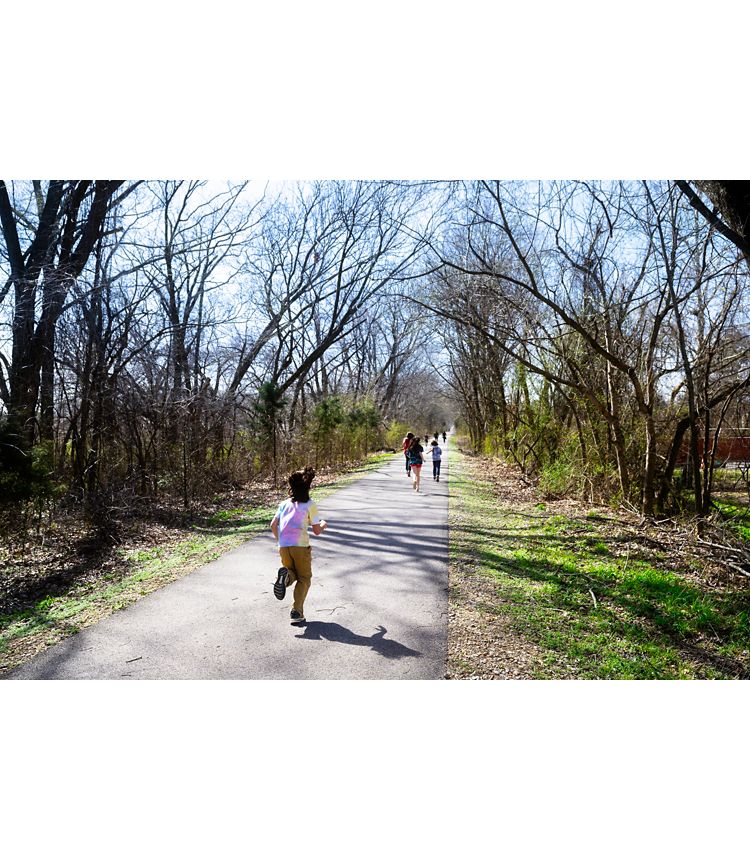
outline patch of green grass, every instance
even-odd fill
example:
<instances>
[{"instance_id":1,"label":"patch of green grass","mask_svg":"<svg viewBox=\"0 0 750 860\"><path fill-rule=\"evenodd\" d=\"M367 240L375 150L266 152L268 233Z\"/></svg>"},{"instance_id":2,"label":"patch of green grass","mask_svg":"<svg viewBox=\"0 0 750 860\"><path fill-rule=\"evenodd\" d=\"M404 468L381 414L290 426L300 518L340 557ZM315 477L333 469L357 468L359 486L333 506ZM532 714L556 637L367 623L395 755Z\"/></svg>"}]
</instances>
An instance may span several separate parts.
<instances>
[{"instance_id":1,"label":"patch of green grass","mask_svg":"<svg viewBox=\"0 0 750 860\"><path fill-rule=\"evenodd\" d=\"M609 548L605 542L595 537L585 537L582 542L587 548L592 553L603 555L609 555L610 553Z\"/></svg>"},{"instance_id":2,"label":"patch of green grass","mask_svg":"<svg viewBox=\"0 0 750 860\"><path fill-rule=\"evenodd\" d=\"M619 554L623 546L610 541L608 517L539 516L538 508L529 507L529 512L509 509L468 458L453 454L451 465L451 558L454 563L472 565L479 575L493 578L496 589L496 610L508 619L517 633L543 652L542 666L536 677L620 678L661 679L750 677L750 591L711 588L664 565L657 555L644 556L636 544L628 554Z\"/></svg>"},{"instance_id":3,"label":"patch of green grass","mask_svg":"<svg viewBox=\"0 0 750 860\"><path fill-rule=\"evenodd\" d=\"M210 525L214 525L230 521L235 518L244 516L247 512L243 509L233 509L231 510L222 510L215 513L207 520Z\"/></svg>"},{"instance_id":4,"label":"patch of green grass","mask_svg":"<svg viewBox=\"0 0 750 860\"><path fill-rule=\"evenodd\" d=\"M720 512L727 525L741 538L746 541L750 541L750 506L741 505L723 501L714 501L716 507Z\"/></svg>"}]
</instances>

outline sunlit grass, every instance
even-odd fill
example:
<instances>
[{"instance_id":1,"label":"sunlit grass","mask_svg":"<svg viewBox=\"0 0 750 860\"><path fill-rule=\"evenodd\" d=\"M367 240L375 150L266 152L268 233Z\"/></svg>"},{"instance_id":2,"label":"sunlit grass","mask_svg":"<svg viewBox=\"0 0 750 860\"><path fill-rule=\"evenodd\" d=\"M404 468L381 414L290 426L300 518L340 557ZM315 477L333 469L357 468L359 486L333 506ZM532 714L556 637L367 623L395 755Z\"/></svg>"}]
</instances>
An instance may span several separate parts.
<instances>
[{"instance_id":1,"label":"sunlit grass","mask_svg":"<svg viewBox=\"0 0 750 860\"><path fill-rule=\"evenodd\" d=\"M455 515L451 531L451 550L453 562L476 566L478 574L494 578L498 611L509 619L519 634L544 651L542 677L615 678L699 678L746 677L750 672L750 595L745 591L731 592L706 586L665 565L657 552L645 557L637 547L628 553L621 542L613 541L611 518L589 513L579 517L545 514L538 505L527 510L509 510L488 481L472 474L471 461L454 454L452 459L451 500Z\"/></svg>"},{"instance_id":2,"label":"sunlit grass","mask_svg":"<svg viewBox=\"0 0 750 860\"><path fill-rule=\"evenodd\" d=\"M733 531L742 539L750 542L750 505L743 505L722 501L715 501L714 504L720 512L725 522L729 527Z\"/></svg>"}]
</instances>

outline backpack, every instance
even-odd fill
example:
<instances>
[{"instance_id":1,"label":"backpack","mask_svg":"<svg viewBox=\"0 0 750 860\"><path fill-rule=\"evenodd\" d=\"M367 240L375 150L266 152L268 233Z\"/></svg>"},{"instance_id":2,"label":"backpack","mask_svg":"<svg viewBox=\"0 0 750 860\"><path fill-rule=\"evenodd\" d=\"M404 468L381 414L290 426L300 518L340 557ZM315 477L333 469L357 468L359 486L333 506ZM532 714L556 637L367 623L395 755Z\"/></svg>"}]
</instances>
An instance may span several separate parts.
<instances>
[{"instance_id":1,"label":"backpack","mask_svg":"<svg viewBox=\"0 0 750 860\"><path fill-rule=\"evenodd\" d=\"M413 449L409 449L408 453L409 461L410 465L423 465L423 459L421 451ZM418 447L421 448L421 446Z\"/></svg>"}]
</instances>

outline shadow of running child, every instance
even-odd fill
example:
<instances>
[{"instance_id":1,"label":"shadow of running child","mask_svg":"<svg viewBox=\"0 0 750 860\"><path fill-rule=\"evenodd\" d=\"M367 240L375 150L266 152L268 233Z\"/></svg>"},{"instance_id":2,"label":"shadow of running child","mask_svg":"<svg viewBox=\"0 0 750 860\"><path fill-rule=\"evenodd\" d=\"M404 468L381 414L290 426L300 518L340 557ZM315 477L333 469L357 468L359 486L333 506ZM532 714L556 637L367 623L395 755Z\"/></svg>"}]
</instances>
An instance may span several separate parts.
<instances>
[{"instance_id":1,"label":"shadow of running child","mask_svg":"<svg viewBox=\"0 0 750 860\"><path fill-rule=\"evenodd\" d=\"M295 637L300 639L315 640L326 640L345 644L370 647L377 653L389 659L398 659L410 656L421 656L421 652L412 649L394 640L384 639L387 629L379 624L377 632L369 636L359 635L337 623L313 621L307 623L304 629L304 633Z\"/></svg>"}]
</instances>

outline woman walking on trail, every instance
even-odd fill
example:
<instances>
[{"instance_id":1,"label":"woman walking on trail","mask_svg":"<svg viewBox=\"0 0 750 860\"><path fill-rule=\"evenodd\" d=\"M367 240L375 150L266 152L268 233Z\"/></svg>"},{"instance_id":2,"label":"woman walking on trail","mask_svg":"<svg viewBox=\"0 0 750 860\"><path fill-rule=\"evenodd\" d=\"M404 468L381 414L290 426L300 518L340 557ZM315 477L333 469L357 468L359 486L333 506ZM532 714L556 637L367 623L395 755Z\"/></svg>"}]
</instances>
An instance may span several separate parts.
<instances>
[{"instance_id":1,"label":"woman walking on trail","mask_svg":"<svg viewBox=\"0 0 750 860\"><path fill-rule=\"evenodd\" d=\"M445 443L447 438L446 432L444 431L443 430L442 435L443 443Z\"/></svg>"},{"instance_id":2,"label":"woman walking on trail","mask_svg":"<svg viewBox=\"0 0 750 860\"><path fill-rule=\"evenodd\" d=\"M419 437L415 437L412 441L408 453L411 468L414 474L413 483L413 488L416 492L420 492L421 469L423 464L423 447L421 446Z\"/></svg>"},{"instance_id":3,"label":"woman walking on trail","mask_svg":"<svg viewBox=\"0 0 750 860\"><path fill-rule=\"evenodd\" d=\"M277 580L274 586L274 594L280 601L284 598L287 588L294 584L294 601L290 616L292 624L303 624L306 620L304 616L304 602L311 583L311 549L308 534L308 525L312 528L314 535L319 536L328 527L327 522L319 517L317 506L308 494L316 472L309 465L302 470L293 472L288 479L290 498L280 504L270 526L272 532L278 543L282 566L278 571Z\"/></svg>"},{"instance_id":4,"label":"woman walking on trail","mask_svg":"<svg viewBox=\"0 0 750 860\"><path fill-rule=\"evenodd\" d=\"M433 480L439 482L440 478L440 472L442 451L438 443L437 439L433 439L431 443L432 452L433 474Z\"/></svg>"},{"instance_id":5,"label":"woman walking on trail","mask_svg":"<svg viewBox=\"0 0 750 860\"><path fill-rule=\"evenodd\" d=\"M408 452L413 439L414 439L414 435L412 432L408 432L402 443L403 452L405 456L406 473L408 477L411 477L411 467Z\"/></svg>"}]
</instances>

